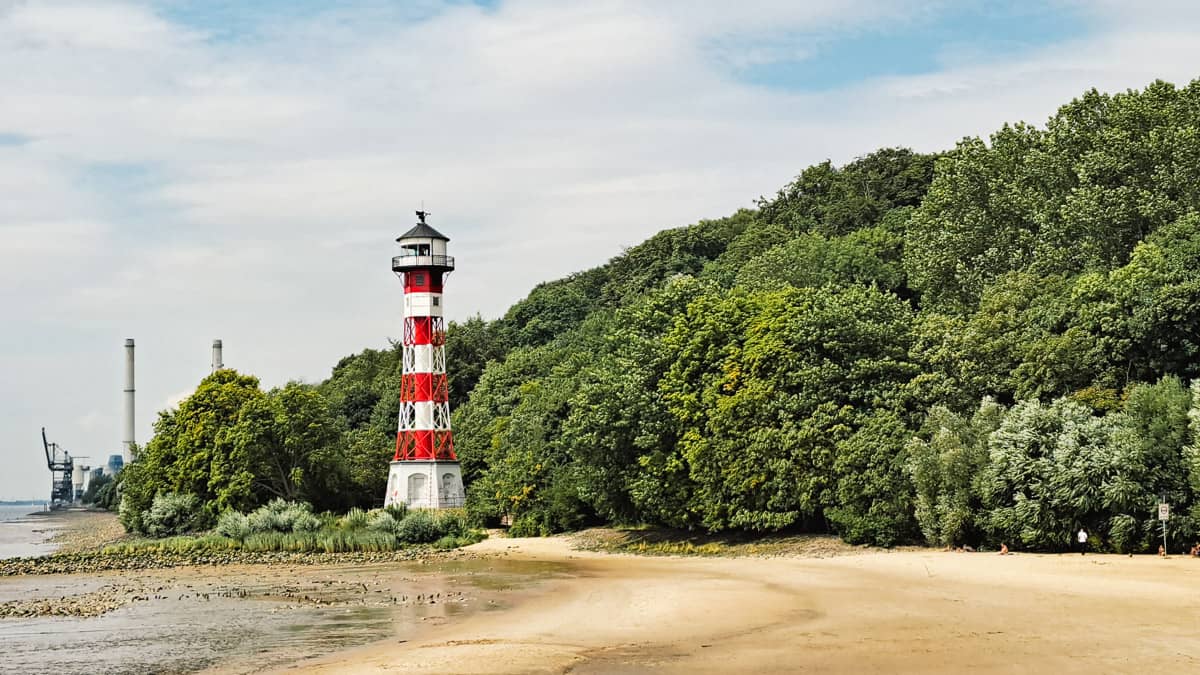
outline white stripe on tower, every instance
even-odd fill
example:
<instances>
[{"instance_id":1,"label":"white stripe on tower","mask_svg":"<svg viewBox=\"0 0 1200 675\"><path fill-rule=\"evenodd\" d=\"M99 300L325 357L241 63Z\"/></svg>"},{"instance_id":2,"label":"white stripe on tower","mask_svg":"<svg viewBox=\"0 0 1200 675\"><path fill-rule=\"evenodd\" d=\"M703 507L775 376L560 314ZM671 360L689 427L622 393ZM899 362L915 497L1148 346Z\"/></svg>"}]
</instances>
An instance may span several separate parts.
<instances>
[{"instance_id":1,"label":"white stripe on tower","mask_svg":"<svg viewBox=\"0 0 1200 675\"><path fill-rule=\"evenodd\" d=\"M414 292L405 295L405 317L443 317L441 303L441 293L434 293L426 292L422 293Z\"/></svg>"}]
</instances>

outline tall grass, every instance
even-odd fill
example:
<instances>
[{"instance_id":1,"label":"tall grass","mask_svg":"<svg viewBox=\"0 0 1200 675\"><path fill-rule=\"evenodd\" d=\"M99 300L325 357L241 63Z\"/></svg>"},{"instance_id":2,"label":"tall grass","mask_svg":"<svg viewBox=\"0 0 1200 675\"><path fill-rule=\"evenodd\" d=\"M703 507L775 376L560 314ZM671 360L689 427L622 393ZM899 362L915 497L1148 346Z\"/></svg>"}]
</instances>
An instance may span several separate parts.
<instances>
[{"instance_id":1,"label":"tall grass","mask_svg":"<svg viewBox=\"0 0 1200 675\"><path fill-rule=\"evenodd\" d=\"M343 529L350 530L361 529L367 527L369 520L369 513L356 507L351 509L343 516L338 520L338 526Z\"/></svg>"},{"instance_id":2,"label":"tall grass","mask_svg":"<svg viewBox=\"0 0 1200 675\"><path fill-rule=\"evenodd\" d=\"M221 514L214 531L203 535L127 541L107 547L102 552L112 554L132 554L166 552L182 553L239 550L254 552L384 552L397 550L406 545L432 544L439 549L449 549L477 542L485 536L482 532L471 528L464 510L408 510L403 506L367 511L355 508L339 518L331 514L314 515L308 505L276 499L247 515L232 511Z\"/></svg>"},{"instance_id":3,"label":"tall grass","mask_svg":"<svg viewBox=\"0 0 1200 675\"><path fill-rule=\"evenodd\" d=\"M249 535L242 543L242 549L250 551L324 552L329 553L354 552L380 552L393 551L400 548L394 536L388 534L363 530L351 531L334 529L329 531L292 533L262 533Z\"/></svg>"},{"instance_id":4,"label":"tall grass","mask_svg":"<svg viewBox=\"0 0 1200 675\"><path fill-rule=\"evenodd\" d=\"M212 533L198 536L178 536L159 539L136 539L112 544L103 548L101 553L109 555L128 555L162 553L182 553L207 552L238 549L242 547L238 540Z\"/></svg>"}]
</instances>

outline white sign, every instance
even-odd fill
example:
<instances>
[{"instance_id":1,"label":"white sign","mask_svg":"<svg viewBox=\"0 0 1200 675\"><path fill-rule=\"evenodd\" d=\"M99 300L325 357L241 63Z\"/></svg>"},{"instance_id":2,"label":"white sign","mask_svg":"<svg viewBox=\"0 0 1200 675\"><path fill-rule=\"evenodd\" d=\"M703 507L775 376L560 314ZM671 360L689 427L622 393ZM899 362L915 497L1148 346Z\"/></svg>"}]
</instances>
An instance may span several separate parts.
<instances>
[{"instance_id":1,"label":"white sign","mask_svg":"<svg viewBox=\"0 0 1200 675\"><path fill-rule=\"evenodd\" d=\"M1158 517L1160 521L1165 521L1169 520L1170 511L1169 504L1163 503L1158 505Z\"/></svg>"}]
</instances>

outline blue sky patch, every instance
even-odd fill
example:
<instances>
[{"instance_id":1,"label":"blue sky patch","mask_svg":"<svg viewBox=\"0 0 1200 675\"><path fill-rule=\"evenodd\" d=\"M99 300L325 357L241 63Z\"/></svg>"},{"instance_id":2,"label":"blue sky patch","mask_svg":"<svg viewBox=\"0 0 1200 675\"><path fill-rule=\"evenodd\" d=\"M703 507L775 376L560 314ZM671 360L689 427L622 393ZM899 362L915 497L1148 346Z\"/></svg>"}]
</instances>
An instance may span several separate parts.
<instances>
[{"instance_id":1,"label":"blue sky patch","mask_svg":"<svg viewBox=\"0 0 1200 675\"><path fill-rule=\"evenodd\" d=\"M331 2L325 0L175 0L157 0L155 4L160 15L169 21L203 32L214 42L252 42L277 26L291 22L318 19L335 24L385 25L391 23L410 23L427 20L455 6L474 5L490 10L497 6L501 0L407 0L403 2L390 2L383 0L358 0L351 2Z\"/></svg>"},{"instance_id":2,"label":"blue sky patch","mask_svg":"<svg viewBox=\"0 0 1200 675\"><path fill-rule=\"evenodd\" d=\"M29 143L34 139L26 135L15 133L0 131L0 147L7 147L22 146Z\"/></svg>"},{"instance_id":3,"label":"blue sky patch","mask_svg":"<svg viewBox=\"0 0 1200 675\"><path fill-rule=\"evenodd\" d=\"M940 71L946 67L966 63L984 63L1011 58L1025 52L1087 35L1091 27L1079 13L1068 7L1032 9L1010 9L972 3L957 5L947 11L914 18L908 21L830 34L796 34L788 37L803 57L756 63L736 70L734 74L739 81L772 88L809 91L822 91L851 85L878 77L918 75ZM744 40L752 46L753 37Z\"/></svg>"}]
</instances>

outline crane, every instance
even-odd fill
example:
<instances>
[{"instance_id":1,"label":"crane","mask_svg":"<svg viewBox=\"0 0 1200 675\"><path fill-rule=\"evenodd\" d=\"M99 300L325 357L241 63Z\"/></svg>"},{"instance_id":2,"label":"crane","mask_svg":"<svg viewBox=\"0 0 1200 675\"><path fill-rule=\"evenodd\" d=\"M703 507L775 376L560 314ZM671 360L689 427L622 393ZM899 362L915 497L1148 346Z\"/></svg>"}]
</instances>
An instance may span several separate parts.
<instances>
[{"instance_id":1,"label":"crane","mask_svg":"<svg viewBox=\"0 0 1200 675\"><path fill-rule=\"evenodd\" d=\"M46 431L43 426L42 436L45 455L48 467L52 474L51 507L65 507L72 503L74 495L72 480L74 461L68 452L64 450L56 443L52 443L47 440Z\"/></svg>"}]
</instances>

